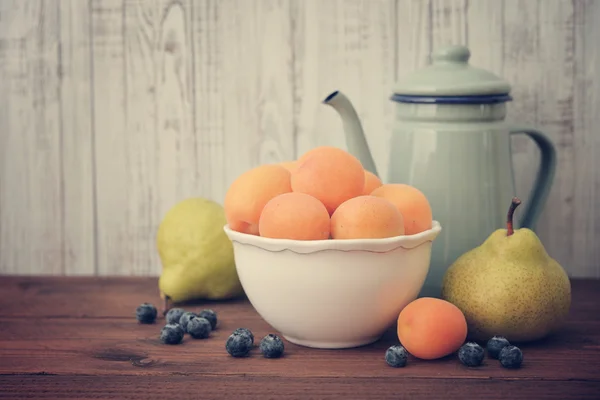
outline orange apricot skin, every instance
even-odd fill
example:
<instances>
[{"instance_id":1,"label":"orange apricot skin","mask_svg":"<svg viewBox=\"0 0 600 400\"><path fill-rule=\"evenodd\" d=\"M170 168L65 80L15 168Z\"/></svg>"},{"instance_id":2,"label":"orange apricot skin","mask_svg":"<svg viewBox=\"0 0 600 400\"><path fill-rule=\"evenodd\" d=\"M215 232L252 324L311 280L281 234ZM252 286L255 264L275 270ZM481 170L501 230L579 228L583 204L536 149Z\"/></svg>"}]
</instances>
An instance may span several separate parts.
<instances>
[{"instance_id":1,"label":"orange apricot skin","mask_svg":"<svg viewBox=\"0 0 600 400\"><path fill-rule=\"evenodd\" d=\"M424 194L415 187L405 184L384 184L371 192L371 196L383 197L394 203L404 217L405 231L405 235L413 235L431 229L432 225L432 210L428 200Z\"/></svg>"},{"instance_id":2,"label":"orange apricot skin","mask_svg":"<svg viewBox=\"0 0 600 400\"><path fill-rule=\"evenodd\" d=\"M238 232L257 236L259 235L259 231L258 224L252 224L245 222L237 220L232 220L229 224L230 229L231 229Z\"/></svg>"},{"instance_id":3,"label":"orange apricot skin","mask_svg":"<svg viewBox=\"0 0 600 400\"><path fill-rule=\"evenodd\" d=\"M277 196L270 200L263 209L259 222L259 236L277 239L308 240L322 240L329 239L330 233L330 216L325 206L317 199L307 194L291 192Z\"/></svg>"},{"instance_id":4,"label":"orange apricot skin","mask_svg":"<svg viewBox=\"0 0 600 400\"><path fill-rule=\"evenodd\" d=\"M278 163L278 165L279 165L285 168L289 171L291 172L297 167L298 163L299 162L295 160L293 161L287 161Z\"/></svg>"},{"instance_id":5,"label":"orange apricot skin","mask_svg":"<svg viewBox=\"0 0 600 400\"><path fill-rule=\"evenodd\" d=\"M320 146L306 152L298 159L298 163L291 175L291 185L294 192L306 193L318 199L324 204L331 215L340 204L351 198L362 194L365 182L364 171L361 163L356 157L341 149L329 146Z\"/></svg>"},{"instance_id":6,"label":"orange apricot skin","mask_svg":"<svg viewBox=\"0 0 600 400\"><path fill-rule=\"evenodd\" d=\"M365 170L365 183L363 193L363 195L367 195L371 194L374 190L381 186L382 186L382 182L379 177L376 176L376 175L369 171Z\"/></svg>"},{"instance_id":7,"label":"orange apricot skin","mask_svg":"<svg viewBox=\"0 0 600 400\"><path fill-rule=\"evenodd\" d=\"M454 353L463 345L467 335L467 325L465 316L460 309L450 302L440 299L428 297L424 297L415 300L410 303L400 312L397 323L397 335L401 343L409 353L418 358L426 360L438 359Z\"/></svg>"},{"instance_id":8,"label":"orange apricot skin","mask_svg":"<svg viewBox=\"0 0 600 400\"><path fill-rule=\"evenodd\" d=\"M362 195L350 199L341 204L335 211L331 217L331 237L334 239L350 239L383 238L398 236L404 234L404 226L402 214L398 210L392 203L385 199L367 195Z\"/></svg>"},{"instance_id":9,"label":"orange apricot skin","mask_svg":"<svg viewBox=\"0 0 600 400\"><path fill-rule=\"evenodd\" d=\"M229 187L224 200L224 207L226 218L231 229L237 231L245 233L254 234L258 234L258 223L262 210L266 203L274 197L281 194L291 192L291 182L289 170L277 164L264 164L246 171L236 178Z\"/></svg>"}]
</instances>

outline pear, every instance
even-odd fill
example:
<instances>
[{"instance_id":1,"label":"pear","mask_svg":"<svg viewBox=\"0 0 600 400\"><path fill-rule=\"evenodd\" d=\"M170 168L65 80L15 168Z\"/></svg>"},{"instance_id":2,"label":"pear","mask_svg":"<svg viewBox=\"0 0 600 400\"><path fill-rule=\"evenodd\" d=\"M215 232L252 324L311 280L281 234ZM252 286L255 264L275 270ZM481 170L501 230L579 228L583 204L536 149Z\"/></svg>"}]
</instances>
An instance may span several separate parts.
<instances>
[{"instance_id":1,"label":"pear","mask_svg":"<svg viewBox=\"0 0 600 400\"><path fill-rule=\"evenodd\" d=\"M454 304L464 313L468 327L468 337L475 341L486 341L495 335L503 336L512 342L526 342L540 339L559 329L567 316L571 305L571 287L569 277L559 263L549 256L541 242L533 231L527 228L513 229L513 215L516 208L521 202L518 198L513 198L507 217L507 229L497 229L479 246L463 254L449 267L444 276L442 286L442 298Z\"/></svg>"},{"instance_id":2,"label":"pear","mask_svg":"<svg viewBox=\"0 0 600 400\"><path fill-rule=\"evenodd\" d=\"M159 226L156 239L157 247L162 266L162 271L158 283L161 297L165 300L165 313L171 304L194 300L221 300L233 298L241 295L243 291L236 269L232 244L222 228L227 224L224 209L220 204L205 198L189 198L178 203L167 212Z\"/></svg>"}]
</instances>

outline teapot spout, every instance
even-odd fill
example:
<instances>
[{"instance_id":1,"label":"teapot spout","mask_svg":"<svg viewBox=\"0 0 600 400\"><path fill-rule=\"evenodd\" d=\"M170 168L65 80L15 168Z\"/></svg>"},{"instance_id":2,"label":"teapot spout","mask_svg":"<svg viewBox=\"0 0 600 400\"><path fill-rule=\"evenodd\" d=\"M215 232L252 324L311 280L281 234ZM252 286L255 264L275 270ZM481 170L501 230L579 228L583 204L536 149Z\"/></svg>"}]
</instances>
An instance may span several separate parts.
<instances>
[{"instance_id":1,"label":"teapot spout","mask_svg":"<svg viewBox=\"0 0 600 400\"><path fill-rule=\"evenodd\" d=\"M335 109L341 118L349 152L358 158L362 164L363 168L378 176L375 164L367 143L360 120L352 104L346 96L341 91L335 91L326 97L323 103L330 106Z\"/></svg>"}]
</instances>

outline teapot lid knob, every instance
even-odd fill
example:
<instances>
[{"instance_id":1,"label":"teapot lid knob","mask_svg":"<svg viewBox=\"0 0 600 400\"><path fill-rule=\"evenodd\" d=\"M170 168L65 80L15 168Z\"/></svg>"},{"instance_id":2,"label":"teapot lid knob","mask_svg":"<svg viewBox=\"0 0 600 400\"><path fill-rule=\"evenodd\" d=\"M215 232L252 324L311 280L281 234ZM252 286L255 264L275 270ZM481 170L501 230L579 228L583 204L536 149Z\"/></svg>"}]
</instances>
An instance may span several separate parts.
<instances>
[{"instance_id":1,"label":"teapot lid knob","mask_svg":"<svg viewBox=\"0 0 600 400\"><path fill-rule=\"evenodd\" d=\"M431 57L434 63L444 62L461 63L467 63L471 55L469 49L464 46L457 45L453 46L449 46L440 48L433 52Z\"/></svg>"},{"instance_id":2,"label":"teapot lid knob","mask_svg":"<svg viewBox=\"0 0 600 400\"><path fill-rule=\"evenodd\" d=\"M500 77L491 72L469 64L471 53L468 47L461 45L448 45L435 49L431 54L431 63L424 67L404 77L395 84L392 99L398 102L425 103L481 104L510 101L510 84Z\"/></svg>"}]
</instances>

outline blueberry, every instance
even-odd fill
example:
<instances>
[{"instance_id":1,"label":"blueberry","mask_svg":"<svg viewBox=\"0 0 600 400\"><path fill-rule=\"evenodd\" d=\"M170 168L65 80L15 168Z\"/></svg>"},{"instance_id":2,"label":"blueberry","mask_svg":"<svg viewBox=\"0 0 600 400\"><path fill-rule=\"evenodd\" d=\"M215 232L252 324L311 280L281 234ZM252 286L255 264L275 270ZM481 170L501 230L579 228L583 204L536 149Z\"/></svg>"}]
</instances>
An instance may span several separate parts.
<instances>
[{"instance_id":1,"label":"blueberry","mask_svg":"<svg viewBox=\"0 0 600 400\"><path fill-rule=\"evenodd\" d=\"M236 335L246 335L250 338L252 345L254 342L254 336L252 332L249 329L245 328L238 328L231 334Z\"/></svg>"},{"instance_id":2,"label":"blueberry","mask_svg":"<svg viewBox=\"0 0 600 400\"><path fill-rule=\"evenodd\" d=\"M505 338L501 336L493 336L487 343L487 348L488 354L491 358L498 359L500 351L506 346L510 345L509 341Z\"/></svg>"},{"instance_id":3,"label":"blueberry","mask_svg":"<svg viewBox=\"0 0 600 400\"><path fill-rule=\"evenodd\" d=\"M184 332L182 327L178 324L166 324L161 330L160 337L160 341L165 344L173 344L171 345L180 344L182 341L184 336Z\"/></svg>"},{"instance_id":4,"label":"blueberry","mask_svg":"<svg viewBox=\"0 0 600 400\"><path fill-rule=\"evenodd\" d=\"M273 334L268 334L261 340L260 345L260 349L262 353L265 358L280 358L284 351L284 344L282 340L277 335Z\"/></svg>"},{"instance_id":5,"label":"blueberry","mask_svg":"<svg viewBox=\"0 0 600 400\"><path fill-rule=\"evenodd\" d=\"M518 368L521 366L523 359L523 355L521 350L517 347L513 345L510 345L503 348L500 352L499 356L499 360L502 366L506 368Z\"/></svg>"},{"instance_id":6,"label":"blueberry","mask_svg":"<svg viewBox=\"0 0 600 400\"><path fill-rule=\"evenodd\" d=\"M385 360L389 366L397 368L405 366L407 362L408 354L407 350L401 345L391 345L387 350L385 354Z\"/></svg>"},{"instance_id":7,"label":"blueberry","mask_svg":"<svg viewBox=\"0 0 600 400\"><path fill-rule=\"evenodd\" d=\"M149 303L142 303L136 310L136 316L137 320L141 323L148 324L154 323L156 319L157 315L157 310L155 306Z\"/></svg>"},{"instance_id":8,"label":"blueberry","mask_svg":"<svg viewBox=\"0 0 600 400\"><path fill-rule=\"evenodd\" d=\"M184 315L185 311L186 310L179 308L171 308L167 313L165 317L167 323L170 324L178 324L183 313Z\"/></svg>"},{"instance_id":9,"label":"blueberry","mask_svg":"<svg viewBox=\"0 0 600 400\"><path fill-rule=\"evenodd\" d=\"M187 331L193 338L198 339L203 339L207 338L212 330L210 322L206 318L200 317L194 317L188 322L187 327Z\"/></svg>"},{"instance_id":10,"label":"blueberry","mask_svg":"<svg viewBox=\"0 0 600 400\"><path fill-rule=\"evenodd\" d=\"M190 320L195 318L198 316L197 315L191 312L184 312L181 316L179 320L179 324L183 329L186 334L187 332L187 326Z\"/></svg>"},{"instance_id":11,"label":"blueberry","mask_svg":"<svg viewBox=\"0 0 600 400\"><path fill-rule=\"evenodd\" d=\"M243 357L247 355L250 351L252 347L253 343L253 338L245 333L240 333L236 334L234 331L228 338L225 346L227 351L231 356L236 357Z\"/></svg>"},{"instance_id":12,"label":"blueberry","mask_svg":"<svg viewBox=\"0 0 600 400\"><path fill-rule=\"evenodd\" d=\"M467 342L459 349L458 353L458 357L461 362L465 365L471 367L475 367L481 365L484 357L484 349L478 344L474 342Z\"/></svg>"},{"instance_id":13,"label":"blueberry","mask_svg":"<svg viewBox=\"0 0 600 400\"><path fill-rule=\"evenodd\" d=\"M199 317L203 317L209 321L211 325L211 329L213 330L216 328L217 324L217 315L213 310L209 309L206 309L201 311L198 315Z\"/></svg>"}]
</instances>

